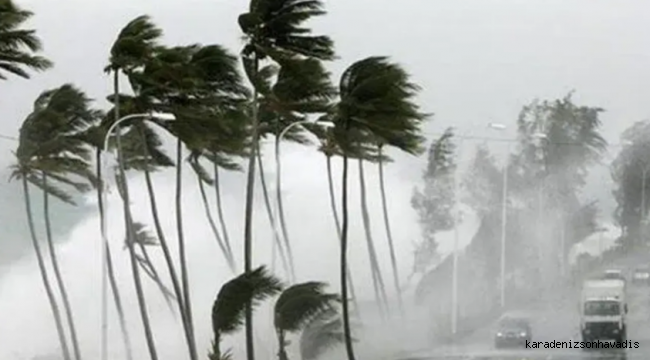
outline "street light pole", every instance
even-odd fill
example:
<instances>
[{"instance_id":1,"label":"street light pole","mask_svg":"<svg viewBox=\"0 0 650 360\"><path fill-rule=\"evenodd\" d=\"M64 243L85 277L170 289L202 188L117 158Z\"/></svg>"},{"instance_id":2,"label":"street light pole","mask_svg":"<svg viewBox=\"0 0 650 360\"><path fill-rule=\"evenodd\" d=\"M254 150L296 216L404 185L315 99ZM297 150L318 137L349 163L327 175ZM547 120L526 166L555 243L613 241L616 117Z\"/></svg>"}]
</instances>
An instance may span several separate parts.
<instances>
[{"instance_id":1,"label":"street light pole","mask_svg":"<svg viewBox=\"0 0 650 360\"><path fill-rule=\"evenodd\" d=\"M537 226L536 225L538 237L540 237L542 233L543 205L543 200L544 192L546 185L546 176L542 176L541 183L538 189L538 203ZM537 245L538 269L542 268L542 242L541 238L537 238ZM548 141L548 136L544 133L540 132L532 133L532 137L540 140L540 143L544 141ZM546 155L542 147L542 160L544 168L544 172L548 171L547 170L546 163ZM542 271L540 270L540 276Z\"/></svg>"},{"instance_id":2,"label":"street light pole","mask_svg":"<svg viewBox=\"0 0 650 360\"><path fill-rule=\"evenodd\" d=\"M102 202L105 208L101 215L100 223L102 238L101 261L102 270L101 289L101 360L108 360L108 264L107 259L108 253L107 218L106 220L107 210L107 182L103 179L99 179L102 187ZM113 123L107 130L104 139L101 154L102 163L103 167L102 172L102 178L106 176L107 172L107 164L106 153L108 149L108 144L111 134L119 125L125 121L133 119L152 120L150 119L169 120L174 120L175 116L171 114L141 113L127 115L122 117Z\"/></svg>"},{"instance_id":3,"label":"street light pole","mask_svg":"<svg viewBox=\"0 0 650 360\"><path fill-rule=\"evenodd\" d=\"M321 121L316 122L307 120L294 122L286 126L278 135L275 140L275 155L276 177L275 186L276 184L276 205L277 217L274 231L279 233L277 224L282 214L280 213L282 209L281 188L281 172L280 149L280 143L288 131L297 126L307 124L314 124L329 128L334 126L333 122ZM292 261L288 261L291 268L291 274L288 274L292 282L295 282L295 272ZM272 254L275 254L275 248L277 245L273 242ZM289 248L287 248L289 258L292 259L292 254ZM286 234L283 234L287 242Z\"/></svg>"},{"instance_id":4,"label":"street light pole","mask_svg":"<svg viewBox=\"0 0 650 360\"><path fill-rule=\"evenodd\" d=\"M459 135L458 151L456 168L454 174L454 236L454 240L452 258L452 296L451 300L452 304L451 327L452 335L456 335L457 331L458 313L458 256L460 236L459 231L459 225L461 216L459 194L460 190L459 171L459 165L461 158L462 148L466 133Z\"/></svg>"},{"instance_id":5,"label":"street light pole","mask_svg":"<svg viewBox=\"0 0 650 360\"><path fill-rule=\"evenodd\" d=\"M510 148L508 142L503 172L502 191L501 238L500 251L501 249L500 257L501 255L500 268L500 278L501 282L500 287L500 305L502 309L505 308L506 268L506 250L507 228L507 210L508 188L509 153ZM506 130L506 126L502 124L492 123L488 124L488 126L493 129L500 130Z\"/></svg>"}]
</instances>

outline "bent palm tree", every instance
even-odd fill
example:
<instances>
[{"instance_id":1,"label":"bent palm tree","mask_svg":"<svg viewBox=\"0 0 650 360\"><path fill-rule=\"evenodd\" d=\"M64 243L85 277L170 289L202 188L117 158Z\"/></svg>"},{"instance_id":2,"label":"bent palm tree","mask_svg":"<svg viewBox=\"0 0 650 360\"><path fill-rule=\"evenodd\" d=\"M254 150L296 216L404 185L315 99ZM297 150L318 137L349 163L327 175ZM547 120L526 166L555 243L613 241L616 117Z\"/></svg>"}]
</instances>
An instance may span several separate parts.
<instances>
[{"instance_id":1,"label":"bent palm tree","mask_svg":"<svg viewBox=\"0 0 650 360\"><path fill-rule=\"evenodd\" d=\"M419 122L413 120L426 118L425 114L420 113L413 99L419 87L409 81L409 76L398 64L390 63L386 57L370 57L354 63L344 71L339 84L340 101L336 105L331 116L335 124L334 132L337 144L343 153L343 177L342 206L343 210L341 244L340 275L343 310L343 315L346 349L349 360L355 359L352 343L348 308L346 275L347 271L348 211L347 195L348 157L355 157L368 152L368 139L379 138L391 145L397 146L404 143L405 135L417 134Z\"/></svg>"},{"instance_id":2,"label":"bent palm tree","mask_svg":"<svg viewBox=\"0 0 650 360\"><path fill-rule=\"evenodd\" d=\"M262 137L268 134L274 134L276 141L276 149L279 150L280 142L285 139L304 145L312 143L302 133L301 129L295 126L285 129L295 123L304 123L311 114L321 114L327 112L332 101L336 95L336 90L330 81L330 76L319 59L308 58L304 59L283 59L278 61L280 68L275 82L260 100L260 122L263 126ZM278 209L278 218L288 256L291 273L290 278L295 282L295 262L286 224L282 199L282 180L280 177L276 186L276 194ZM277 158L277 171L280 171L281 159ZM258 158L260 162L260 171L263 177L261 166L261 157L258 153ZM262 181L263 188L266 192L264 181Z\"/></svg>"},{"instance_id":3,"label":"bent palm tree","mask_svg":"<svg viewBox=\"0 0 650 360\"><path fill-rule=\"evenodd\" d=\"M333 42L328 36L314 36L310 34L311 30L301 25L311 18L325 14L322 1L318 0L250 0L249 11L239 16L238 21L241 29L247 38L246 43L242 51L242 59L247 77L253 86L253 94L251 114L252 122L252 151L248 160L247 188L246 193L244 237L244 266L246 272L251 271L252 263L252 226L255 171L255 162L259 144L258 92L261 87L259 79L260 61L264 61L268 57L276 61L301 56L324 60L334 59ZM246 349L248 360L254 360L252 309L249 305L246 312Z\"/></svg>"},{"instance_id":4,"label":"bent palm tree","mask_svg":"<svg viewBox=\"0 0 650 360\"><path fill-rule=\"evenodd\" d=\"M147 63L141 73L133 73L130 78L139 93L151 100L153 109L175 114L177 120L168 125L161 124L176 137L176 192L175 201L181 277L181 288L187 327L193 340L194 336L188 269L181 207L182 203L182 188L183 144L187 146L190 151L203 148L210 140L219 119L215 115L215 110L235 105L244 101L248 93L241 83L241 77L237 70L237 59L224 48L218 45L191 45L157 49L155 60ZM192 360L197 360L195 352L191 354Z\"/></svg>"},{"instance_id":5,"label":"bent palm tree","mask_svg":"<svg viewBox=\"0 0 650 360\"><path fill-rule=\"evenodd\" d=\"M209 355L209 360L222 360L230 358L229 352L222 352L220 347L223 336L232 334L239 330L244 322L245 314L247 306L255 306L261 302L279 293L282 289L282 285L279 280L267 272L266 268L263 266L253 270L242 274L224 284L221 288L213 304L211 320L213 333L214 338L212 342L212 348Z\"/></svg>"},{"instance_id":6,"label":"bent palm tree","mask_svg":"<svg viewBox=\"0 0 650 360\"><path fill-rule=\"evenodd\" d=\"M118 121L120 117L119 74L123 72L129 74L151 59L158 40L162 35L162 31L153 24L148 16L140 16L129 22L121 31L111 48L110 53L109 65L104 70L113 73L113 89L115 102L114 107L114 121ZM158 357L150 325L138 267L136 263L134 248L132 240L129 247L132 274L138 300L141 318L143 325L146 340L151 359L157 360ZM117 138L119 170L119 176L123 181L123 198L125 214L125 223L128 237L134 239L133 220L131 216L128 188L122 164L121 143L120 129L117 129ZM192 334L185 329L189 349L191 354L196 353ZM191 360L197 360L195 355Z\"/></svg>"},{"instance_id":7,"label":"bent palm tree","mask_svg":"<svg viewBox=\"0 0 650 360\"><path fill-rule=\"evenodd\" d=\"M48 278L43 255L36 234L31 206L31 201L29 191L28 178L34 178L34 174L29 174L29 171L19 164L15 166L11 178L20 179L22 183L25 207L32 243L36 256L40 273L53 315L61 348L62 354L64 360L71 360L71 358L61 315L53 290Z\"/></svg>"},{"instance_id":8,"label":"bent palm tree","mask_svg":"<svg viewBox=\"0 0 650 360\"><path fill-rule=\"evenodd\" d=\"M58 187L48 182L50 178L60 184L66 185L83 192L90 190L90 185L96 185L96 179L90 170L89 161L89 150L84 142L78 138L79 130L92 123L99 116L99 112L90 109L90 100L79 90L68 83L61 87L43 92L34 103L34 109L21 126L19 147L16 153L18 165L12 177L20 177L24 181L25 196L29 197L27 181L42 189L44 198L43 206L48 247L56 281L60 292L70 331L71 340L76 360L81 358L73 314L68 295L59 266L51 231L51 225L49 209L49 194L69 204L75 204L70 195ZM44 268L42 268L47 294L54 300ZM27 209L31 230L33 226L31 209ZM36 242L39 261L39 267L41 261L40 248ZM65 343L65 335L61 334L62 339ZM64 353L68 352L66 343Z\"/></svg>"},{"instance_id":9,"label":"bent palm tree","mask_svg":"<svg viewBox=\"0 0 650 360\"><path fill-rule=\"evenodd\" d=\"M60 268L52 235L49 206L49 199L51 195L71 205L76 205L69 194L49 181L50 180L82 192L88 192L97 182L89 166L90 151L85 142L78 137L80 131L94 122L102 114L90 108L91 100L80 90L68 83L60 87L43 92L34 103L34 111L21 128L21 141L18 152L19 156L24 157L23 164L29 164L34 175L29 182L43 190L43 207L48 247L56 281L60 292L70 331L71 342L76 360L81 359L74 318L67 291ZM36 176L40 172L40 177Z\"/></svg>"},{"instance_id":10,"label":"bent palm tree","mask_svg":"<svg viewBox=\"0 0 650 360\"><path fill-rule=\"evenodd\" d=\"M26 68L37 71L43 71L52 67L52 62L45 58L33 54L42 50L42 45L40 39L35 35L36 31L21 29L22 25L33 16L32 12L22 9L11 0L0 0L0 80L7 80L6 72L29 80L30 76Z\"/></svg>"},{"instance_id":11,"label":"bent palm tree","mask_svg":"<svg viewBox=\"0 0 650 360\"><path fill-rule=\"evenodd\" d=\"M287 341L286 336L290 333L296 333L302 331L311 320L320 316L324 313L334 311L335 305L339 300L339 296L335 294L329 294L324 291L326 284L321 282L307 282L294 285L283 291L278 298L274 307L274 325L276 330L279 348L278 356L279 360L288 360L288 356L286 350Z\"/></svg>"}]
</instances>

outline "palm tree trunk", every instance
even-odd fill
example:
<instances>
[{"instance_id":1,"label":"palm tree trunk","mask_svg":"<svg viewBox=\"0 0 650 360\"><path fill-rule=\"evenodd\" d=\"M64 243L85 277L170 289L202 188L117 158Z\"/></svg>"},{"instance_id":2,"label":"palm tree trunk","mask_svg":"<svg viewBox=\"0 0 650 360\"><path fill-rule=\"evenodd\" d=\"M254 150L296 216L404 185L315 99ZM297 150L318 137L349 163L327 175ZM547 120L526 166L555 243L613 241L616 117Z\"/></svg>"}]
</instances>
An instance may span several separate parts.
<instances>
[{"instance_id":1,"label":"palm tree trunk","mask_svg":"<svg viewBox=\"0 0 650 360\"><path fill-rule=\"evenodd\" d=\"M365 180L363 164L363 159L358 159L359 169L360 194L363 224L364 225L372 273L373 273L373 285L375 285L375 290L380 308L385 307L386 312L388 309L388 305L384 282L381 273L372 235L370 222L367 205L367 200Z\"/></svg>"},{"instance_id":2,"label":"palm tree trunk","mask_svg":"<svg viewBox=\"0 0 650 360\"><path fill-rule=\"evenodd\" d=\"M233 273L233 275L236 275L236 268L234 263L234 259L230 256L228 251L222 238L217 228L214 220L211 213L209 204L205 190L205 187L202 179L197 175L197 178L204 208L209 224L214 235L217 241L219 247L227 262L229 267Z\"/></svg>"},{"instance_id":3,"label":"palm tree trunk","mask_svg":"<svg viewBox=\"0 0 650 360\"><path fill-rule=\"evenodd\" d=\"M276 330L277 334L278 344L278 360L289 360L288 355L286 349L286 345L285 334L283 330Z\"/></svg>"},{"instance_id":4,"label":"palm tree trunk","mask_svg":"<svg viewBox=\"0 0 650 360\"><path fill-rule=\"evenodd\" d=\"M183 229L182 214L182 142L178 137L176 149L176 195L175 199L178 241L178 245L180 261L181 275L181 284L183 304L185 309L185 316L187 324L187 330L191 339L190 356L190 360L198 360L198 354L196 350L195 339L193 324L189 279Z\"/></svg>"},{"instance_id":5,"label":"palm tree trunk","mask_svg":"<svg viewBox=\"0 0 650 360\"><path fill-rule=\"evenodd\" d=\"M344 336L346 351L349 360L355 360L350 322L348 296L347 277L348 272L347 267L348 262L347 257L348 235L349 220L348 211L348 158L345 153L343 157L342 186L342 219L341 242L340 265L340 282L342 302L342 312ZM349 130L349 123L346 129Z\"/></svg>"},{"instance_id":6,"label":"palm tree trunk","mask_svg":"<svg viewBox=\"0 0 650 360\"><path fill-rule=\"evenodd\" d=\"M290 255L288 260L284 252L276 220L273 215L273 211L270 202L264 174L263 163L260 155L258 152L257 159L259 167L260 179L262 187L265 204L270 224L272 228L273 235L280 254L280 256L284 270L291 282L295 282L295 274L293 270L293 259Z\"/></svg>"},{"instance_id":7,"label":"palm tree trunk","mask_svg":"<svg viewBox=\"0 0 650 360\"><path fill-rule=\"evenodd\" d=\"M188 324L183 299L183 295L174 264L173 258L161 225L153 183L150 172L145 168L144 174L151 208L154 225L161 247L172 284L173 291L176 298L176 302L179 308L182 323L188 349L190 354L196 353L195 346L195 342L190 331L188 329Z\"/></svg>"},{"instance_id":8,"label":"palm tree trunk","mask_svg":"<svg viewBox=\"0 0 650 360\"><path fill-rule=\"evenodd\" d=\"M336 228L339 239L341 239L341 227L336 206L334 186L332 173L331 160L331 156L326 156L329 193L331 209L335 223ZM355 289L350 270L348 267L346 275L350 291L351 299L354 305L354 309L357 317L360 318L360 309L358 305L358 301L356 296Z\"/></svg>"},{"instance_id":9,"label":"palm tree trunk","mask_svg":"<svg viewBox=\"0 0 650 360\"><path fill-rule=\"evenodd\" d=\"M224 241L230 257L235 264L236 269L236 261L234 261L234 254L232 250L227 228L226 223L224 219L221 196L220 189L220 180L219 169L217 163L213 161L214 182L216 201L216 206L221 229Z\"/></svg>"},{"instance_id":10,"label":"palm tree trunk","mask_svg":"<svg viewBox=\"0 0 650 360\"><path fill-rule=\"evenodd\" d=\"M61 315L51 286L48 278L44 260L36 235L33 218L31 210L31 203L28 185L25 175L24 174L22 180L24 195L24 200L28 221L29 228L32 241L44 287L48 298L53 315L64 360L71 360L70 352L68 346Z\"/></svg>"},{"instance_id":11,"label":"palm tree trunk","mask_svg":"<svg viewBox=\"0 0 650 360\"><path fill-rule=\"evenodd\" d=\"M281 226L282 234L286 248L291 272L291 276L292 282L296 282L295 262L295 258L292 251L291 244L286 226L282 197L281 185L282 183L280 176L278 176L278 182L276 185L276 192L279 222ZM281 159L279 157L275 160L278 162L277 167L280 172L280 163ZM276 147L279 152L279 143L276 143ZM277 137L276 142L278 142L281 140ZM261 157L260 160L261 163Z\"/></svg>"},{"instance_id":12,"label":"palm tree trunk","mask_svg":"<svg viewBox=\"0 0 650 360\"><path fill-rule=\"evenodd\" d=\"M259 138L258 97L257 89L253 85L253 90L252 111L251 115L252 119L252 147L248 162L248 167L245 212L244 241L244 270L247 274L252 271L252 225L255 176L255 165L256 155L259 150L258 146ZM245 315L245 331L247 360L255 360L254 347L253 316L252 305L250 302L246 304ZM259 63L258 57L254 55L253 73L252 75L255 79L258 73Z\"/></svg>"},{"instance_id":13,"label":"palm tree trunk","mask_svg":"<svg viewBox=\"0 0 650 360\"><path fill-rule=\"evenodd\" d=\"M47 190L47 175L42 171L42 179L44 187L43 194L43 206L46 231L46 236L50 257L54 272L55 277L61 296L65 313L67 318L74 355L76 360L81 360L81 357L74 319L67 292L59 266L51 231L51 223L49 213L49 198Z\"/></svg>"},{"instance_id":14,"label":"palm tree trunk","mask_svg":"<svg viewBox=\"0 0 650 360\"><path fill-rule=\"evenodd\" d=\"M379 154L379 160L378 164L379 168L379 178L381 194L383 214L386 232L389 248L391 260L391 264L393 269L393 276L399 309L402 316L404 315L404 312L402 300L402 295L399 283L399 277L397 265L393 238L388 214L386 193L385 192L384 170L382 155L383 146L378 146Z\"/></svg>"},{"instance_id":15,"label":"palm tree trunk","mask_svg":"<svg viewBox=\"0 0 650 360\"><path fill-rule=\"evenodd\" d=\"M121 139L121 126L118 125L116 131L118 165L119 171L119 177L121 182L123 194L123 204L128 247L132 273L134 280L134 285L138 301L141 318L143 325L147 344L151 360L158 360L158 357L149 320L147 308L136 258L134 245L135 241L135 236L129 198L128 187L122 156ZM114 72L115 121L119 121L119 72L115 69Z\"/></svg>"}]
</instances>

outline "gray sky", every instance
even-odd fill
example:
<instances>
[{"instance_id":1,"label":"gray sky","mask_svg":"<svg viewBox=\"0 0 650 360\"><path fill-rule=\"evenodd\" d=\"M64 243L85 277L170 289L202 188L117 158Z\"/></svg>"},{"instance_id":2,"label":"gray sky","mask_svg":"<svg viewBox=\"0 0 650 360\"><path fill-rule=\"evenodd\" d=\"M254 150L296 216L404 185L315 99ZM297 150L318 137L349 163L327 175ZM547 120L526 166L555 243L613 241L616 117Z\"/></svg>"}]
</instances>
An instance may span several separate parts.
<instances>
[{"instance_id":1,"label":"gray sky","mask_svg":"<svg viewBox=\"0 0 650 360\"><path fill-rule=\"evenodd\" d=\"M576 101L605 108L603 133L610 142L618 142L619 133L634 122L648 118L650 91L650 43L649 2L634 0L612 1L600 0L497 1L419 0L337 0L328 2L329 15L313 25L317 31L333 36L341 59L330 66L336 77L353 61L372 55L387 55L405 65L423 89L420 101L425 111L436 114L425 130L432 137L451 125L469 135L510 136L520 108L535 98L548 99L560 98L574 88ZM0 133L15 135L38 93L71 81L86 90L90 96L102 101L110 90L110 79L102 72L110 46L119 31L131 18L148 13L164 31L166 44L219 43L238 53L241 45L236 16L246 9L247 1L219 0L106 0L27 0L18 2L37 14L29 25L37 29L45 45L45 54L57 63L55 68L28 81L16 79L1 83L3 97L0 101ZM301 258L298 265L306 276L336 283L336 247L329 211L322 154L287 144L283 149L284 182L290 230ZM417 240L418 230L409 204L411 191L418 182L424 160L401 158L388 169L387 181L403 276L409 273L413 240ZM214 254L218 254L204 219L193 176L186 179L188 192L185 210L190 238L198 238L189 252L197 256L195 273L214 272ZM41 298L41 286L32 261L16 266L5 281L0 281L0 308L19 310L27 293ZM63 251L70 270L94 271L98 259L80 251L97 252L91 242L97 237L96 217L91 212L81 225L69 228L71 243ZM226 180L226 209L234 238L241 238L243 177L231 174ZM358 209L353 211L353 268L359 271L359 285L365 294L372 293ZM0 338L11 335L15 344L34 343L35 330L42 339L41 351L55 347L54 332L38 332L39 322L25 322L23 331L9 331L0 324ZM383 260L387 262L377 190L374 186L370 193L375 236ZM17 214L23 211L17 186L0 185L0 199ZM600 169L588 191L606 200L610 193L605 169ZM156 179L163 201L172 209L171 174L162 174ZM259 241L269 241L268 223L261 200L256 211ZM212 285L194 297L206 309L221 281L213 278ZM142 186L136 182L136 214L149 217ZM75 279L75 284L85 288L75 292L80 303L96 284L96 279ZM1 167L9 165L11 143L0 141ZM496 121L510 126L507 134L491 133L486 124ZM39 301L33 316L49 320L46 304ZM93 327L95 307L79 310L88 316L84 326ZM10 224L3 218L0 222L17 228L25 226L20 215L13 216ZM121 227L117 205L113 205L113 224ZM258 245L258 256L265 259L270 247ZM352 205L358 205L357 184L353 184ZM463 152L469 155L475 143L465 142ZM171 211L165 216L170 224L170 238L174 233ZM376 181L376 172L370 170L368 182ZM219 279L225 279L224 269L219 264ZM495 151L502 151L502 144L493 144ZM20 350L23 346L7 350L7 354ZM166 311L162 303L153 310ZM209 281L203 275L197 282Z\"/></svg>"}]
</instances>

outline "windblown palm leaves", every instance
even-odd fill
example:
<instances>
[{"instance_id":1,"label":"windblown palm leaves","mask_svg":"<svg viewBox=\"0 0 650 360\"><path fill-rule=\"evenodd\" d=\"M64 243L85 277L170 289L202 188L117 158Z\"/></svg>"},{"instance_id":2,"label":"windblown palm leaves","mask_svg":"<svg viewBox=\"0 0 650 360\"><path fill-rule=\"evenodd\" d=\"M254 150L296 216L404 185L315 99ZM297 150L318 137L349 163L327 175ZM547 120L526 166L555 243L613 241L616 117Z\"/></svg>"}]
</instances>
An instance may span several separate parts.
<instances>
[{"instance_id":1,"label":"windblown palm leaves","mask_svg":"<svg viewBox=\"0 0 650 360\"><path fill-rule=\"evenodd\" d=\"M252 126L252 151L248 160L248 173L246 195L244 235L244 265L245 271L252 271L252 228L253 206L255 174L255 162L258 155L258 143L260 132L259 102L258 95L263 91L259 76L260 70L260 62L269 57L281 65L282 60L295 58L300 56L322 60L329 60L334 58L333 42L328 36L312 36L310 29L303 26L308 19L326 14L321 0L250 0L248 12L240 15L238 20L240 27L246 38L246 43L242 51L242 59L245 72L254 89L251 112ZM254 351L252 321L252 310L249 305L246 312L246 352L249 360L254 360Z\"/></svg>"},{"instance_id":2,"label":"windblown palm leaves","mask_svg":"<svg viewBox=\"0 0 650 360\"><path fill-rule=\"evenodd\" d=\"M279 360L288 360L286 346L289 344L286 338L287 334L301 331L313 320L320 317L325 313L330 313L335 310L335 305L339 300L339 296L335 294L329 294L324 291L326 284L319 282L307 282L294 285L284 290L277 300L274 309L274 325L276 329L279 345Z\"/></svg>"},{"instance_id":3,"label":"windblown palm leaves","mask_svg":"<svg viewBox=\"0 0 650 360\"><path fill-rule=\"evenodd\" d=\"M55 317L65 359L70 359L67 347L67 341L58 311L57 301L49 284L40 249L34 230L28 188L30 183L43 191L44 201L43 206L48 246L54 274L61 297L70 332L71 343L76 360L82 359L72 310L59 266L52 236L49 209L49 197L53 196L64 202L75 205L73 197L60 186L69 187L81 192L87 191L97 184L97 180L90 168L90 156L82 135L84 130L100 117L101 113L90 107L92 101L81 90L70 84L66 84L61 87L43 92L34 103L34 110L23 123L20 132L19 145L16 153L17 163L12 174L12 178L22 179L33 242L38 259L41 273Z\"/></svg>"},{"instance_id":4,"label":"windblown palm leaves","mask_svg":"<svg viewBox=\"0 0 650 360\"><path fill-rule=\"evenodd\" d=\"M339 93L340 99L328 117L335 125L333 134L338 147L343 153L343 180L342 203L343 209L341 243L341 281L344 327L347 353L350 360L354 360L349 320L346 276L347 270L348 213L348 196L347 191L348 157L360 156L371 140L375 148L378 141L399 148L405 147L420 138L419 127L427 115L420 112L413 100L419 88L410 82L408 74L397 64L392 63L385 57L370 57L356 62L345 70L339 83Z\"/></svg>"},{"instance_id":5,"label":"windblown palm leaves","mask_svg":"<svg viewBox=\"0 0 650 360\"><path fill-rule=\"evenodd\" d=\"M224 284L218 294L212 308L212 326L214 338L210 355L210 360L221 360L225 357L220 348L220 342L223 336L232 334L239 330L244 324L246 307L250 304L254 307L263 301L279 293L282 289L282 285L279 280L267 272L266 268L263 266L252 271L244 273Z\"/></svg>"},{"instance_id":6,"label":"windblown palm leaves","mask_svg":"<svg viewBox=\"0 0 650 360\"><path fill-rule=\"evenodd\" d=\"M32 12L22 9L12 0L0 0L0 80L7 80L5 73L11 74L22 78L29 79L30 77L28 70L43 71L52 67L52 62L45 58L34 54L42 50L42 45L40 40L36 35L36 31L23 29L21 28L23 24L33 16Z\"/></svg>"},{"instance_id":7,"label":"windblown palm leaves","mask_svg":"<svg viewBox=\"0 0 650 360\"><path fill-rule=\"evenodd\" d=\"M338 312L333 310L329 310L320 312L306 323L300 337L299 348L302 360L314 360L332 348L339 346L345 342L344 334L342 329L343 322Z\"/></svg>"}]
</instances>

